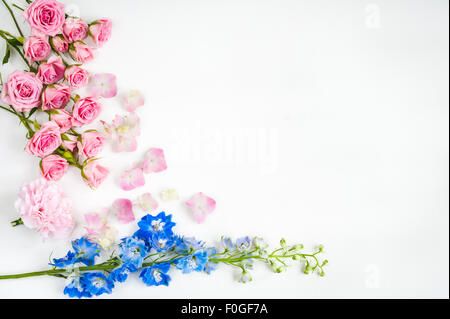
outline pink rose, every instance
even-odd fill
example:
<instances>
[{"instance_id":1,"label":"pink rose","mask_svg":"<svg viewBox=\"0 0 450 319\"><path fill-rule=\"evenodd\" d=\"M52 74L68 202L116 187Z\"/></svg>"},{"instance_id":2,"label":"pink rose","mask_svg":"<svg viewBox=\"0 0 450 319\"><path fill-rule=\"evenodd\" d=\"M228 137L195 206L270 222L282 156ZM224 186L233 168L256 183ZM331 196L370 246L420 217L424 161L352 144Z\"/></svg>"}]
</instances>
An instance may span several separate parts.
<instances>
[{"instance_id":1,"label":"pink rose","mask_svg":"<svg viewBox=\"0 0 450 319\"><path fill-rule=\"evenodd\" d=\"M41 81L43 83L48 85L53 84L59 81L64 78L64 74L66 67L63 62L61 57L52 56L47 62L41 64L38 71L37 76Z\"/></svg>"},{"instance_id":2,"label":"pink rose","mask_svg":"<svg viewBox=\"0 0 450 319\"><path fill-rule=\"evenodd\" d=\"M89 33L98 47L102 46L102 45L110 39L112 31L112 21L108 19L100 19L90 24L89 31Z\"/></svg>"},{"instance_id":3,"label":"pink rose","mask_svg":"<svg viewBox=\"0 0 450 319\"><path fill-rule=\"evenodd\" d=\"M69 48L69 44L62 34L60 34L53 37L50 39L50 43L53 49L57 52L63 53L67 52Z\"/></svg>"},{"instance_id":4,"label":"pink rose","mask_svg":"<svg viewBox=\"0 0 450 319\"><path fill-rule=\"evenodd\" d=\"M26 151L31 155L37 156L43 158L51 154L59 148L62 143L62 139L60 133L60 128L55 122L49 121L42 125L39 131L37 131L28 143L26 147Z\"/></svg>"},{"instance_id":5,"label":"pink rose","mask_svg":"<svg viewBox=\"0 0 450 319\"><path fill-rule=\"evenodd\" d=\"M58 109L63 109L67 105L70 100L71 94L70 89L67 85L63 84L59 85L57 84L46 87L42 95L42 111L46 111Z\"/></svg>"},{"instance_id":6,"label":"pink rose","mask_svg":"<svg viewBox=\"0 0 450 319\"><path fill-rule=\"evenodd\" d=\"M74 152L77 146L78 138L77 136L70 134L64 134L63 144L62 144L64 148L70 151L70 152Z\"/></svg>"},{"instance_id":7,"label":"pink rose","mask_svg":"<svg viewBox=\"0 0 450 319\"><path fill-rule=\"evenodd\" d=\"M102 110L101 104L97 100L95 97L88 97L79 100L74 106L73 111L73 125L78 127L92 123L100 114Z\"/></svg>"},{"instance_id":8,"label":"pink rose","mask_svg":"<svg viewBox=\"0 0 450 319\"><path fill-rule=\"evenodd\" d=\"M86 184L93 188L97 188L105 181L109 174L109 170L106 168L98 164L96 160L90 160L84 167L82 171L82 175Z\"/></svg>"},{"instance_id":9,"label":"pink rose","mask_svg":"<svg viewBox=\"0 0 450 319\"><path fill-rule=\"evenodd\" d=\"M87 158L95 157L102 151L104 144L106 140L106 137L100 133L96 131L86 131L80 138L78 143L78 147L79 153L83 155Z\"/></svg>"},{"instance_id":10,"label":"pink rose","mask_svg":"<svg viewBox=\"0 0 450 319\"><path fill-rule=\"evenodd\" d=\"M67 40L71 43L77 41L81 41L85 39L87 37L88 27L87 23L82 20L83 19L77 18L67 18L63 26L63 32Z\"/></svg>"},{"instance_id":11,"label":"pink rose","mask_svg":"<svg viewBox=\"0 0 450 319\"><path fill-rule=\"evenodd\" d=\"M36 0L30 4L23 14L25 18L30 24L31 28L50 36L54 36L62 32L62 27L64 23L65 19L65 6L55 0Z\"/></svg>"},{"instance_id":12,"label":"pink rose","mask_svg":"<svg viewBox=\"0 0 450 319\"><path fill-rule=\"evenodd\" d=\"M57 155L50 155L42 159L40 166L42 175L46 180L51 181L59 181L65 174L69 165L67 160Z\"/></svg>"},{"instance_id":13,"label":"pink rose","mask_svg":"<svg viewBox=\"0 0 450 319\"><path fill-rule=\"evenodd\" d=\"M23 47L25 54L25 56L29 62L31 64L37 61L41 61L45 59L50 55L51 51L51 47L47 39L35 36L31 36L25 42Z\"/></svg>"},{"instance_id":14,"label":"pink rose","mask_svg":"<svg viewBox=\"0 0 450 319\"><path fill-rule=\"evenodd\" d=\"M1 94L1 100L5 103L11 105L19 112L27 112L41 105L41 94L43 89L43 85L36 77L34 73L20 71L16 71L9 75L7 82L4 85Z\"/></svg>"},{"instance_id":15,"label":"pink rose","mask_svg":"<svg viewBox=\"0 0 450 319\"><path fill-rule=\"evenodd\" d=\"M71 88L75 89L79 89L87 85L89 80L89 72L77 66L71 66L66 69L65 76L65 78Z\"/></svg>"},{"instance_id":16,"label":"pink rose","mask_svg":"<svg viewBox=\"0 0 450 319\"><path fill-rule=\"evenodd\" d=\"M72 125L72 115L68 112L64 110L54 110L50 112L51 120L52 121L54 122L59 126L60 130L61 135L71 129ZM63 141L63 145L65 141Z\"/></svg>"},{"instance_id":17,"label":"pink rose","mask_svg":"<svg viewBox=\"0 0 450 319\"><path fill-rule=\"evenodd\" d=\"M93 51L89 46L82 42L78 41L70 45L69 50L69 52L72 58L76 61L81 63L85 63L90 61L93 60L94 56Z\"/></svg>"},{"instance_id":18,"label":"pink rose","mask_svg":"<svg viewBox=\"0 0 450 319\"><path fill-rule=\"evenodd\" d=\"M35 230L41 234L43 238L53 237L59 239L68 237L71 233L75 224L71 213L72 209L72 204L70 200L66 195L59 187L57 183L48 181L43 178L23 186L17 200L15 206L26 227Z\"/></svg>"}]
</instances>

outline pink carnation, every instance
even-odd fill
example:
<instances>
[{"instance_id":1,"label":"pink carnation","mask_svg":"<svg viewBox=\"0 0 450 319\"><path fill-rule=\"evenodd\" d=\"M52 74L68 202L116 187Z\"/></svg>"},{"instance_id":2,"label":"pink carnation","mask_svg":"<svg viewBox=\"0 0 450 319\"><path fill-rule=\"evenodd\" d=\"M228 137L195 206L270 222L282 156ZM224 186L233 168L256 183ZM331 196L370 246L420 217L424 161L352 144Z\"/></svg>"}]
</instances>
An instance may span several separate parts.
<instances>
[{"instance_id":1,"label":"pink carnation","mask_svg":"<svg viewBox=\"0 0 450 319\"><path fill-rule=\"evenodd\" d=\"M67 170L69 165L67 160L57 155L51 155L46 157L42 160L40 165L41 169L42 176L47 180L52 181L59 181L65 174Z\"/></svg>"},{"instance_id":2,"label":"pink carnation","mask_svg":"<svg viewBox=\"0 0 450 319\"><path fill-rule=\"evenodd\" d=\"M67 82L71 88L75 89L79 89L87 85L89 80L89 72L77 66L71 66L66 69L66 70L64 75Z\"/></svg>"},{"instance_id":3,"label":"pink carnation","mask_svg":"<svg viewBox=\"0 0 450 319\"><path fill-rule=\"evenodd\" d=\"M5 103L11 105L19 112L27 112L41 105L41 94L43 89L43 85L36 77L34 73L20 71L16 71L9 75L7 82L4 85L1 94L1 100Z\"/></svg>"},{"instance_id":4,"label":"pink carnation","mask_svg":"<svg viewBox=\"0 0 450 319\"><path fill-rule=\"evenodd\" d=\"M63 26L63 32L66 39L70 42L81 41L85 39L87 37L88 27L87 23L82 20L83 19L77 18L67 18Z\"/></svg>"},{"instance_id":5,"label":"pink carnation","mask_svg":"<svg viewBox=\"0 0 450 319\"><path fill-rule=\"evenodd\" d=\"M66 67L63 62L61 57L52 56L47 62L41 64L38 71L37 76L41 81L43 83L48 85L53 84L59 81L64 78L64 74Z\"/></svg>"},{"instance_id":6,"label":"pink carnation","mask_svg":"<svg viewBox=\"0 0 450 319\"><path fill-rule=\"evenodd\" d=\"M54 122L50 121L43 124L40 130L34 134L34 135L28 143L26 147L26 151L31 155L37 156L43 158L51 154L59 148L62 143L62 139L60 133L60 129L58 125Z\"/></svg>"},{"instance_id":7,"label":"pink carnation","mask_svg":"<svg viewBox=\"0 0 450 319\"><path fill-rule=\"evenodd\" d=\"M98 47L102 46L105 43L110 39L112 32L112 21L108 19L101 19L92 23L89 28L89 33Z\"/></svg>"},{"instance_id":8,"label":"pink carnation","mask_svg":"<svg viewBox=\"0 0 450 319\"><path fill-rule=\"evenodd\" d=\"M32 64L37 61L41 61L46 59L50 55L51 51L51 47L46 38L35 36L31 36L25 42L23 47L25 54L25 56L30 64Z\"/></svg>"},{"instance_id":9,"label":"pink carnation","mask_svg":"<svg viewBox=\"0 0 450 319\"><path fill-rule=\"evenodd\" d=\"M47 111L49 110L62 109L67 105L70 100L71 95L70 88L64 84L60 85L56 85L48 86L44 91L42 95L42 110Z\"/></svg>"},{"instance_id":10,"label":"pink carnation","mask_svg":"<svg viewBox=\"0 0 450 319\"><path fill-rule=\"evenodd\" d=\"M62 29L65 19L65 6L55 0L36 0L30 4L23 14L25 18L30 24L31 28L50 36L54 36L61 33Z\"/></svg>"},{"instance_id":11,"label":"pink carnation","mask_svg":"<svg viewBox=\"0 0 450 319\"><path fill-rule=\"evenodd\" d=\"M43 238L47 238L51 237L59 239L66 238L72 233L74 226L74 221L71 214L72 204L56 183L48 181L42 178L26 185L22 188L16 201L15 206L25 226L40 233Z\"/></svg>"}]
</instances>

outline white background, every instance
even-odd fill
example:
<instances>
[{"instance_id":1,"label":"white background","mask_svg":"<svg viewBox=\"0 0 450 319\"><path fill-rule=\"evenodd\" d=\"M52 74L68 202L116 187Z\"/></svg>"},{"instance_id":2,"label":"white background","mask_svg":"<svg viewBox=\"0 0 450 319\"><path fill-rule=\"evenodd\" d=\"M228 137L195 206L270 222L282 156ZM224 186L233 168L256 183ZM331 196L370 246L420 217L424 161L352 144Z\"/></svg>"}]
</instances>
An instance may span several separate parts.
<instances>
[{"instance_id":1,"label":"white background","mask_svg":"<svg viewBox=\"0 0 450 319\"><path fill-rule=\"evenodd\" d=\"M286 274L274 275L264 265L255 269L253 283L245 286L237 283L235 270L224 266L210 277L202 274L184 275L174 271L170 288L148 288L136 278L116 288L113 298L448 298L449 294L449 192L448 1L374 1L220 0L98 1L63 1L72 4L87 21L104 16L114 19L115 26L113 39L97 53L97 60L87 66L93 72L111 72L117 75L121 93L130 88L142 90L149 101L139 112L144 130L136 153L116 155L107 150L102 161L112 169L112 177L95 193L82 183L76 170L70 171L61 184L74 200L74 212L80 222L83 214L109 205L118 197L133 198L148 190L155 195L169 187L179 190L182 201L171 204L162 204L162 208L174 215L179 233L196 236L213 244L222 236L260 235L276 246L282 236L292 243L301 242L308 248L324 243L329 264L326 278L304 276L295 263ZM9 114L0 114L0 204L0 274L45 270L50 253L55 257L64 255L70 245L68 241L41 241L38 235L24 228L11 229L8 222L17 218L13 203L21 185L38 177L38 161L22 151L25 143L24 131ZM121 192L116 183L121 171L139 159L149 147L163 147L170 167L167 172L147 178L147 187L128 194ZM46 277L0 282L0 298L62 298L63 281ZM200 190L217 199L218 208L204 225L197 225L182 202ZM117 99L104 101L105 111L101 118L110 121L114 115L125 113ZM0 9L1 29L15 30L4 8ZM13 69L9 66L1 68L4 79ZM20 60L14 59L15 67L22 67ZM79 228L73 237L83 233Z\"/></svg>"}]
</instances>

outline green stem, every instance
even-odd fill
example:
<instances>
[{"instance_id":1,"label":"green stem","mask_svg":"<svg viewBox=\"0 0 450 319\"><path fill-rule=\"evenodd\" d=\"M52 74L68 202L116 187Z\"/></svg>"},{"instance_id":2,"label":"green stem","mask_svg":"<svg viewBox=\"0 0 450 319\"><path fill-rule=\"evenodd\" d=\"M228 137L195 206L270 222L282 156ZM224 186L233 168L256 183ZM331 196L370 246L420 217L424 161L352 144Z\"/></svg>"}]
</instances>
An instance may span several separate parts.
<instances>
[{"instance_id":1,"label":"green stem","mask_svg":"<svg viewBox=\"0 0 450 319\"><path fill-rule=\"evenodd\" d=\"M18 219L18 220L11 222L12 227L18 227L16 226L24 225L24 224L22 219Z\"/></svg>"},{"instance_id":2,"label":"green stem","mask_svg":"<svg viewBox=\"0 0 450 319\"><path fill-rule=\"evenodd\" d=\"M15 24L17 29L22 37L24 37L24 35L19 26L16 19L14 14L12 10L5 0L2 0L2 1L8 10Z\"/></svg>"},{"instance_id":3,"label":"green stem","mask_svg":"<svg viewBox=\"0 0 450 319\"><path fill-rule=\"evenodd\" d=\"M12 6L22 11L24 11L26 10L22 8L16 4L13 3Z\"/></svg>"},{"instance_id":4,"label":"green stem","mask_svg":"<svg viewBox=\"0 0 450 319\"><path fill-rule=\"evenodd\" d=\"M24 55L20 50L20 49L15 46L16 45L11 45L19 54L30 70L30 71L34 69L32 67L30 64L27 59L26 59ZM11 36L11 37L15 38L15 37L4 31L0 30L0 35L7 43L7 45L10 45L6 36L7 35Z\"/></svg>"}]
</instances>

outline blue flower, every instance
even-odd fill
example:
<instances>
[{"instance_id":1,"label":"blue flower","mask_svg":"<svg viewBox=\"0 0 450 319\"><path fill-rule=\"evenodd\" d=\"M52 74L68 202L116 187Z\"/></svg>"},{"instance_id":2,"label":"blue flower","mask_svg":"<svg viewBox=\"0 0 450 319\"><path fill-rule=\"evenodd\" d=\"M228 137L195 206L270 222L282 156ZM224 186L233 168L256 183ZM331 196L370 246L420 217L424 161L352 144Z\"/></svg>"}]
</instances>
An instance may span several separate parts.
<instances>
[{"instance_id":1,"label":"blue flower","mask_svg":"<svg viewBox=\"0 0 450 319\"><path fill-rule=\"evenodd\" d=\"M69 296L71 298L91 298L92 296L93 295L84 288L80 279L82 278L78 277L76 278L75 278L66 286L64 290L64 294Z\"/></svg>"},{"instance_id":2,"label":"blue flower","mask_svg":"<svg viewBox=\"0 0 450 319\"><path fill-rule=\"evenodd\" d=\"M103 273L88 273L82 275L81 279L81 284L84 289L93 296L99 296L106 293L111 294L114 287L114 282L106 277Z\"/></svg>"},{"instance_id":3,"label":"blue flower","mask_svg":"<svg viewBox=\"0 0 450 319\"><path fill-rule=\"evenodd\" d=\"M179 259L176 263L176 267L181 270L184 274L188 274L194 271L200 272L203 271L208 260L207 252L202 250L195 253L196 254L186 256Z\"/></svg>"},{"instance_id":4,"label":"blue flower","mask_svg":"<svg viewBox=\"0 0 450 319\"><path fill-rule=\"evenodd\" d=\"M206 249L208 260L205 265L205 269L204 269L207 274L210 274L218 268L218 264L214 262L213 263L214 258L210 258L210 256L216 255L216 249L213 247Z\"/></svg>"},{"instance_id":5,"label":"blue flower","mask_svg":"<svg viewBox=\"0 0 450 319\"><path fill-rule=\"evenodd\" d=\"M196 240L194 237L181 237L177 236L176 241L176 252L181 253L190 253L190 252L202 249L205 245L205 243L201 241Z\"/></svg>"},{"instance_id":6,"label":"blue flower","mask_svg":"<svg viewBox=\"0 0 450 319\"><path fill-rule=\"evenodd\" d=\"M173 232L172 229L176 224L171 221L172 215L166 216L165 212L161 212L158 216L155 217L151 215L144 216L138 224L140 228L135 234L135 236L146 241L147 242L151 242L153 236L157 234L160 238L165 237L169 238L173 236Z\"/></svg>"},{"instance_id":7,"label":"blue flower","mask_svg":"<svg viewBox=\"0 0 450 319\"><path fill-rule=\"evenodd\" d=\"M174 238L172 237L168 237L164 234L154 234L151 238L151 239L150 243L152 248L153 248L158 252L166 251L174 246Z\"/></svg>"},{"instance_id":8,"label":"blue flower","mask_svg":"<svg viewBox=\"0 0 450 319\"><path fill-rule=\"evenodd\" d=\"M236 247L239 251L246 252L250 252L253 246L253 241L249 236L238 239L236 242Z\"/></svg>"},{"instance_id":9,"label":"blue flower","mask_svg":"<svg viewBox=\"0 0 450 319\"><path fill-rule=\"evenodd\" d=\"M123 263L127 265L128 269L132 271L136 271L141 268L144 260L147 254L147 250L145 242L141 240L132 237L128 237L123 239L119 246L119 255Z\"/></svg>"},{"instance_id":10,"label":"blue flower","mask_svg":"<svg viewBox=\"0 0 450 319\"><path fill-rule=\"evenodd\" d=\"M71 251L69 251L66 256L66 257L59 259L53 259L53 264L49 264L52 266L59 268L66 268L75 264L76 260L76 254Z\"/></svg>"},{"instance_id":11,"label":"blue flower","mask_svg":"<svg viewBox=\"0 0 450 319\"><path fill-rule=\"evenodd\" d=\"M109 279L115 282L119 282L121 283L125 282L128 278L129 274L133 271L131 271L129 265L125 264L118 268L117 268L110 273Z\"/></svg>"},{"instance_id":12,"label":"blue flower","mask_svg":"<svg viewBox=\"0 0 450 319\"><path fill-rule=\"evenodd\" d=\"M235 246L231 238L229 237L222 237L222 245L223 245L225 249L231 250L235 249Z\"/></svg>"},{"instance_id":13,"label":"blue flower","mask_svg":"<svg viewBox=\"0 0 450 319\"><path fill-rule=\"evenodd\" d=\"M100 246L95 243L90 242L86 237L77 240L72 243L72 245L75 251L76 257L76 262L81 262L87 266L91 266L95 264L95 257L99 256L101 251Z\"/></svg>"},{"instance_id":14,"label":"blue flower","mask_svg":"<svg viewBox=\"0 0 450 319\"><path fill-rule=\"evenodd\" d=\"M167 274L170 269L170 263L165 263L146 268L144 269L139 276L147 286L159 286L163 285L168 286L171 279Z\"/></svg>"}]
</instances>

